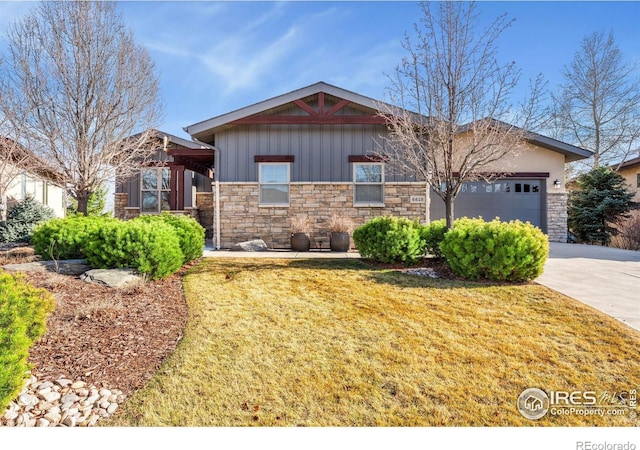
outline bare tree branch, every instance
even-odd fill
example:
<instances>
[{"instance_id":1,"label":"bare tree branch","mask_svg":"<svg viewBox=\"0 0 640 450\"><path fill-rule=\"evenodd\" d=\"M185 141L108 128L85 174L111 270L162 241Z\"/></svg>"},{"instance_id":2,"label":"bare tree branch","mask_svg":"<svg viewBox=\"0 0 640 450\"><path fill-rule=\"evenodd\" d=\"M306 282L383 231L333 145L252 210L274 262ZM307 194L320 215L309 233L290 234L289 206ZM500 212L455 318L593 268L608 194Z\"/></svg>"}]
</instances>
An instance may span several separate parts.
<instances>
[{"instance_id":1,"label":"bare tree branch","mask_svg":"<svg viewBox=\"0 0 640 450\"><path fill-rule=\"evenodd\" d=\"M554 108L553 115L556 135L562 139L594 152L593 157L586 161L588 169L617 162L622 163L639 143L640 135L640 78L634 77L635 66L624 63L621 51L615 42L613 34L606 35L601 32L589 34L583 38L580 48L569 65L564 68L564 82L557 93L552 96Z\"/></svg>"},{"instance_id":2,"label":"bare tree branch","mask_svg":"<svg viewBox=\"0 0 640 450\"><path fill-rule=\"evenodd\" d=\"M91 193L112 177L115 170L124 175L138 170L140 162L150 158L154 151L147 145L162 115L154 64L146 50L136 45L131 33L124 25L114 2L43 2L9 30L8 37L10 66L3 74L7 81L6 87L12 94L14 100L10 106L19 121L25 125L25 136L31 148L53 165L62 174L71 194L78 202L78 211L86 212L87 201Z\"/></svg>"},{"instance_id":3,"label":"bare tree branch","mask_svg":"<svg viewBox=\"0 0 640 450\"><path fill-rule=\"evenodd\" d=\"M508 166L496 171L501 165L505 155L517 153L527 138L527 132L542 122L540 108L545 84L541 76L532 82L530 98L523 102L518 108L510 103L510 97L519 80L519 72L513 62L501 64L496 60L497 41L501 33L513 23L503 15L498 17L486 29L478 31L478 18L475 3L444 1L421 4L422 16L420 23L415 25L416 41L406 36L403 45L408 54L395 69L388 89L389 103L379 105L382 115L387 118L390 132L379 147L379 154L386 159L391 170L425 181L446 204L447 227L452 227L454 216L454 201L464 182L482 179L490 181L508 172Z\"/></svg>"}]
</instances>

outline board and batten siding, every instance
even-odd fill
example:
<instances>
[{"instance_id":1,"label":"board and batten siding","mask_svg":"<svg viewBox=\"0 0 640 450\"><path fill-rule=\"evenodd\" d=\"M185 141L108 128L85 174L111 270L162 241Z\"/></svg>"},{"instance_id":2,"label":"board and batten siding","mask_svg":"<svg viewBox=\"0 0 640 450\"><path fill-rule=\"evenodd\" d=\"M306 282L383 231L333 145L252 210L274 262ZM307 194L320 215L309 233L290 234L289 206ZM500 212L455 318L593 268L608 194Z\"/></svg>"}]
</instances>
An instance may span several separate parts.
<instances>
[{"instance_id":1,"label":"board and batten siding","mask_svg":"<svg viewBox=\"0 0 640 450\"><path fill-rule=\"evenodd\" d=\"M382 137L386 132L385 127L380 125L354 125L314 124L312 125L242 125L216 134L216 147L220 149L218 174L220 182L258 182L258 164L254 162L254 156L259 155L273 156L280 155L294 155L294 161L291 165L291 182L351 182L353 169L348 160L349 155L364 155L376 153L376 145L384 145ZM386 182L407 181L405 177L385 173Z\"/></svg>"},{"instance_id":2,"label":"board and batten siding","mask_svg":"<svg viewBox=\"0 0 640 450\"><path fill-rule=\"evenodd\" d=\"M117 180L115 193L126 193L128 197L127 207L139 208L141 196L140 173L136 173L127 180L123 182ZM183 195L185 207L190 207L195 204L195 199L193 196L192 187L196 185L196 177L199 175L189 170L185 170L183 186L179 189L181 195ZM202 180L201 185L208 187L208 192L211 191L210 181L205 182L205 177L201 176ZM207 189L202 188L203 191L207 191Z\"/></svg>"}]
</instances>

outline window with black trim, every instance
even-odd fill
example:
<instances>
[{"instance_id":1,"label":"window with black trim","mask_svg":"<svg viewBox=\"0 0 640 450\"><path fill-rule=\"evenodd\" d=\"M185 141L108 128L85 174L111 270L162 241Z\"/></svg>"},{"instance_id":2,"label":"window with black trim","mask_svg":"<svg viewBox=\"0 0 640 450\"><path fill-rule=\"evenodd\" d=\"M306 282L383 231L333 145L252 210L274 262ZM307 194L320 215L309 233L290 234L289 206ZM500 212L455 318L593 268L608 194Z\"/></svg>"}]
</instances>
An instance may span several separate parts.
<instances>
[{"instance_id":1,"label":"window with black trim","mask_svg":"<svg viewBox=\"0 0 640 450\"><path fill-rule=\"evenodd\" d=\"M146 213L152 213L170 210L170 179L171 175L168 167L141 168L141 212Z\"/></svg>"},{"instance_id":2,"label":"window with black trim","mask_svg":"<svg viewBox=\"0 0 640 450\"><path fill-rule=\"evenodd\" d=\"M354 163L353 168L354 172L353 176L354 184L354 204L384 204L384 163L372 162L370 163Z\"/></svg>"},{"instance_id":3,"label":"window with black trim","mask_svg":"<svg viewBox=\"0 0 640 450\"><path fill-rule=\"evenodd\" d=\"M640 188L640 173L638 173L637 176L637 187Z\"/></svg>"},{"instance_id":4,"label":"window with black trim","mask_svg":"<svg viewBox=\"0 0 640 450\"><path fill-rule=\"evenodd\" d=\"M259 201L261 205L289 205L290 163L276 163L264 162L259 164Z\"/></svg>"}]
</instances>

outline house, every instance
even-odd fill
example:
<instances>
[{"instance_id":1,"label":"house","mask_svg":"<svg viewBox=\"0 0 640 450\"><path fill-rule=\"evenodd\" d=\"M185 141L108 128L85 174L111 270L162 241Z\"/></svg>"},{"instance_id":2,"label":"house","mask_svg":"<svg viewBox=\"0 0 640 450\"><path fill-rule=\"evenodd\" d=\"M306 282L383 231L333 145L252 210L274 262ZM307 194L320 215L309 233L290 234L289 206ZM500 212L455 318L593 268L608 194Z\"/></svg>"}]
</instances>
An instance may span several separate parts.
<instances>
[{"instance_id":1,"label":"house","mask_svg":"<svg viewBox=\"0 0 640 450\"><path fill-rule=\"evenodd\" d=\"M640 156L627 160L621 163L617 170L619 174L625 178L627 184L630 188L630 191L635 193L633 200L638 203L640 203Z\"/></svg>"},{"instance_id":2,"label":"house","mask_svg":"<svg viewBox=\"0 0 640 450\"><path fill-rule=\"evenodd\" d=\"M0 137L0 192L0 207L4 212L14 205L30 196L44 205L50 207L57 217L64 217L66 213L66 198L64 184L60 175L25 147L6 137Z\"/></svg>"},{"instance_id":3,"label":"house","mask_svg":"<svg viewBox=\"0 0 640 450\"><path fill-rule=\"evenodd\" d=\"M444 217L444 206L439 198L428 190L426 184L408 176L392 173L381 159L374 156L387 131L385 119L378 114L380 102L326 83L320 82L189 126L184 129L195 141L190 142L166 135L170 145L159 159L167 162L164 169L174 171L177 163L186 169L184 178L170 177L178 183L163 185L167 196L181 196L178 192L181 188L187 205L187 195L217 247L226 248L239 241L261 238L275 248L288 248L291 218L301 214L311 217L315 227L309 232L320 240L328 235L327 220L335 213L351 216L358 225L377 215L396 215L426 221ZM531 135L524 151L504 162L510 174L492 184L481 182L469 183L456 201L456 216L478 216L528 220L546 232L553 241L566 242L566 192L563 184L565 163L588 157L591 152L539 135ZM127 208L138 208L145 194L138 177L116 195L116 215L127 216ZM214 159L214 173L206 174L186 165L195 154L206 167L203 152ZM154 190L161 184L158 171L157 182L150 184ZM193 193L189 194L189 187L195 188L195 202ZM163 207L174 209L170 201ZM189 171L194 173L189 184ZM178 198L173 203L179 209ZM156 196L164 195L158 189Z\"/></svg>"},{"instance_id":4,"label":"house","mask_svg":"<svg viewBox=\"0 0 640 450\"><path fill-rule=\"evenodd\" d=\"M152 163L142 166L136 176L123 178L116 175L114 214L117 218L128 219L143 214L151 214L169 211L192 216L201 222L211 236L213 225L213 207L211 183L213 178L214 151L212 146L202 143L196 143L155 129L155 156Z\"/></svg>"}]
</instances>

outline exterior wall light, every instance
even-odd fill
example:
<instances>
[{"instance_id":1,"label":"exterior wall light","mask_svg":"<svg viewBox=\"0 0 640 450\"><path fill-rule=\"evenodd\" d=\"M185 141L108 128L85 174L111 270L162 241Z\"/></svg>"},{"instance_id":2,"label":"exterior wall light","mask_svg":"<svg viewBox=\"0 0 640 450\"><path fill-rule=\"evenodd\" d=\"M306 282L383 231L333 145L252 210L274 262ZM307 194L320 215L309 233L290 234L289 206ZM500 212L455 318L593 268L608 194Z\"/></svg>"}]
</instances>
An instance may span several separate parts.
<instances>
[{"instance_id":1,"label":"exterior wall light","mask_svg":"<svg viewBox=\"0 0 640 450\"><path fill-rule=\"evenodd\" d=\"M555 179L554 183L554 187L555 189L559 189L561 186L561 182L557 179Z\"/></svg>"}]
</instances>

